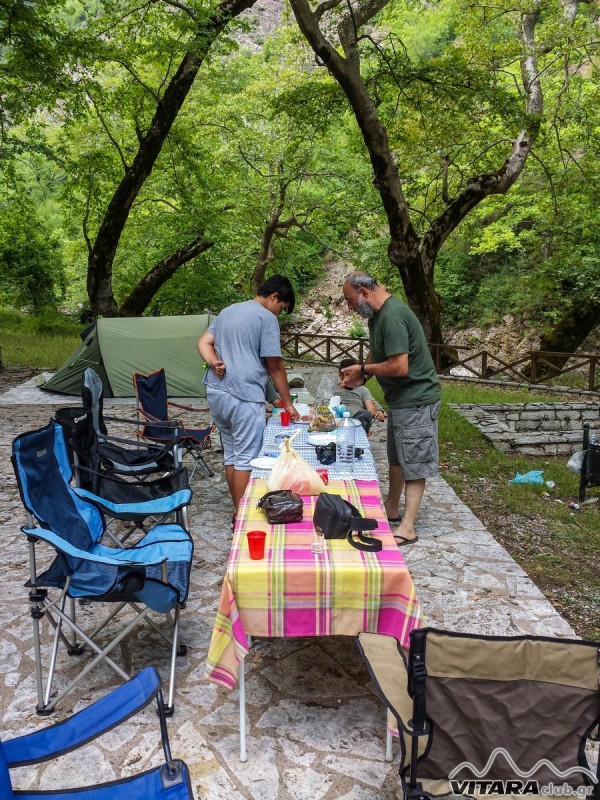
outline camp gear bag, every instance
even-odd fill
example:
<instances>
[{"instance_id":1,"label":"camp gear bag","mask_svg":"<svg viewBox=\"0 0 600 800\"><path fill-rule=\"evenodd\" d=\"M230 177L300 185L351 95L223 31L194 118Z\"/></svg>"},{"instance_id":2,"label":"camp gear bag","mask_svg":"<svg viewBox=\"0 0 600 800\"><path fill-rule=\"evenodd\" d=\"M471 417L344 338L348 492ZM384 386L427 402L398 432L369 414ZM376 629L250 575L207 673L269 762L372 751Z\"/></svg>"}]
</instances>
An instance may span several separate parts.
<instances>
[{"instance_id":1,"label":"camp gear bag","mask_svg":"<svg viewBox=\"0 0 600 800\"><path fill-rule=\"evenodd\" d=\"M313 516L313 523L316 529L322 533L325 539L341 539L346 538L351 545L360 550L378 552L382 549L381 541L362 535L362 531L374 529L378 527L377 519L363 518L356 507L338 495L322 492L318 497ZM358 541L353 538L353 531L358 532Z\"/></svg>"},{"instance_id":2,"label":"camp gear bag","mask_svg":"<svg viewBox=\"0 0 600 800\"><path fill-rule=\"evenodd\" d=\"M257 504L257 508L262 509L265 513L269 522L273 524L282 524L301 521L303 516L303 499L297 494L288 490L278 490L269 492L262 496Z\"/></svg>"}]
</instances>

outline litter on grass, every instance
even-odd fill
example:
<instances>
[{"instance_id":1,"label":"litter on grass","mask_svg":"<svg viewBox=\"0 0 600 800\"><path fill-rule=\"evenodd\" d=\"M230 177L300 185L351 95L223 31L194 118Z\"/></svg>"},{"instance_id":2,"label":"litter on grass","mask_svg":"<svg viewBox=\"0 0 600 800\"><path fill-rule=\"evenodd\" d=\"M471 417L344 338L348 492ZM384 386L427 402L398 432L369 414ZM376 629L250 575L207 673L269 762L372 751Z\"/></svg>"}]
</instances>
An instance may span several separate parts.
<instances>
[{"instance_id":1,"label":"litter on grass","mask_svg":"<svg viewBox=\"0 0 600 800\"><path fill-rule=\"evenodd\" d=\"M543 474L543 470L535 470L521 475L518 471L515 477L509 482L517 484L525 484L525 483L541 485L544 483Z\"/></svg>"}]
</instances>

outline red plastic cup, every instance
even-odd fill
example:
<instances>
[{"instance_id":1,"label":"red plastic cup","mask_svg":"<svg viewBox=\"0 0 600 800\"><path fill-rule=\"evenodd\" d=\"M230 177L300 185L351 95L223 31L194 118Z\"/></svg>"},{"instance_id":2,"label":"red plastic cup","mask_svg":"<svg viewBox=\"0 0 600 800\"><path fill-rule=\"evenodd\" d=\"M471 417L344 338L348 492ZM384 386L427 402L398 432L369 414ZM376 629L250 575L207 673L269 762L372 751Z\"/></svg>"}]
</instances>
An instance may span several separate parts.
<instances>
[{"instance_id":1,"label":"red plastic cup","mask_svg":"<svg viewBox=\"0 0 600 800\"><path fill-rule=\"evenodd\" d=\"M280 415L280 419L281 425L286 427L290 425L291 417L289 412L285 410L283 410Z\"/></svg>"},{"instance_id":2,"label":"red plastic cup","mask_svg":"<svg viewBox=\"0 0 600 800\"><path fill-rule=\"evenodd\" d=\"M321 478L324 484L327 485L328 483L328 473L327 469L322 468L324 469L317 469L316 471L317 473Z\"/></svg>"},{"instance_id":3,"label":"red plastic cup","mask_svg":"<svg viewBox=\"0 0 600 800\"><path fill-rule=\"evenodd\" d=\"M246 535L248 543L250 558L254 560L260 560L264 558L266 534L266 532L254 530L256 531L249 531Z\"/></svg>"}]
</instances>

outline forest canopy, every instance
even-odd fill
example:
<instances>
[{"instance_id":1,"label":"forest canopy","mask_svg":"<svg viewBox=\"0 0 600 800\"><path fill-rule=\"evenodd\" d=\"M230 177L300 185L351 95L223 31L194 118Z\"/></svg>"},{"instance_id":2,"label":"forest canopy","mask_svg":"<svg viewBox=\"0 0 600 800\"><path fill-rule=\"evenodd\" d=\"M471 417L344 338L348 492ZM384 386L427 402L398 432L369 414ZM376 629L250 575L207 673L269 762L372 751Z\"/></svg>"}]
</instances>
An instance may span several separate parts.
<instances>
[{"instance_id":1,"label":"forest canopy","mask_svg":"<svg viewBox=\"0 0 600 800\"><path fill-rule=\"evenodd\" d=\"M301 292L317 281L326 255L369 270L407 298L435 341L443 327L495 321L510 311L566 342L568 323L576 317L590 328L600 323L598 13L596 4L581 2L500 2L491 7L455 0L426 3L407 0L310 4L304 0L259 5L252 0L132 3L97 0L1 0L0 15L0 304L33 310L59 306L89 319L99 315L178 314L214 310L252 293L268 273L286 273Z\"/></svg>"}]
</instances>

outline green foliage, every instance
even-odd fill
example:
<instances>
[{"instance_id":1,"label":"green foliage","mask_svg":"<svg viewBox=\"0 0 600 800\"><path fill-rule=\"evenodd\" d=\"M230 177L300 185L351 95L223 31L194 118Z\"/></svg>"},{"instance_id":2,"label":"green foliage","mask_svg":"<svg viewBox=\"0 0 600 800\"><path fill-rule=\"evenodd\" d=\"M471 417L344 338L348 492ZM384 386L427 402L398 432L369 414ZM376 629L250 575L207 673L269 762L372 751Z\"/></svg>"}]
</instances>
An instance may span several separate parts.
<instances>
[{"instance_id":1,"label":"green foliage","mask_svg":"<svg viewBox=\"0 0 600 800\"><path fill-rule=\"evenodd\" d=\"M5 195L4 200L0 200L0 302L18 307L30 307L35 311L56 304L64 293L65 285L65 272L61 242L57 231L52 229L41 219L27 199L14 193Z\"/></svg>"},{"instance_id":2,"label":"green foliage","mask_svg":"<svg viewBox=\"0 0 600 800\"><path fill-rule=\"evenodd\" d=\"M57 369L81 342L78 334L81 328L80 324L67 316L50 311L39 314L26 314L13 309L0 307L0 346L2 350L2 361L5 366L28 367L36 367L42 369Z\"/></svg>"}]
</instances>

